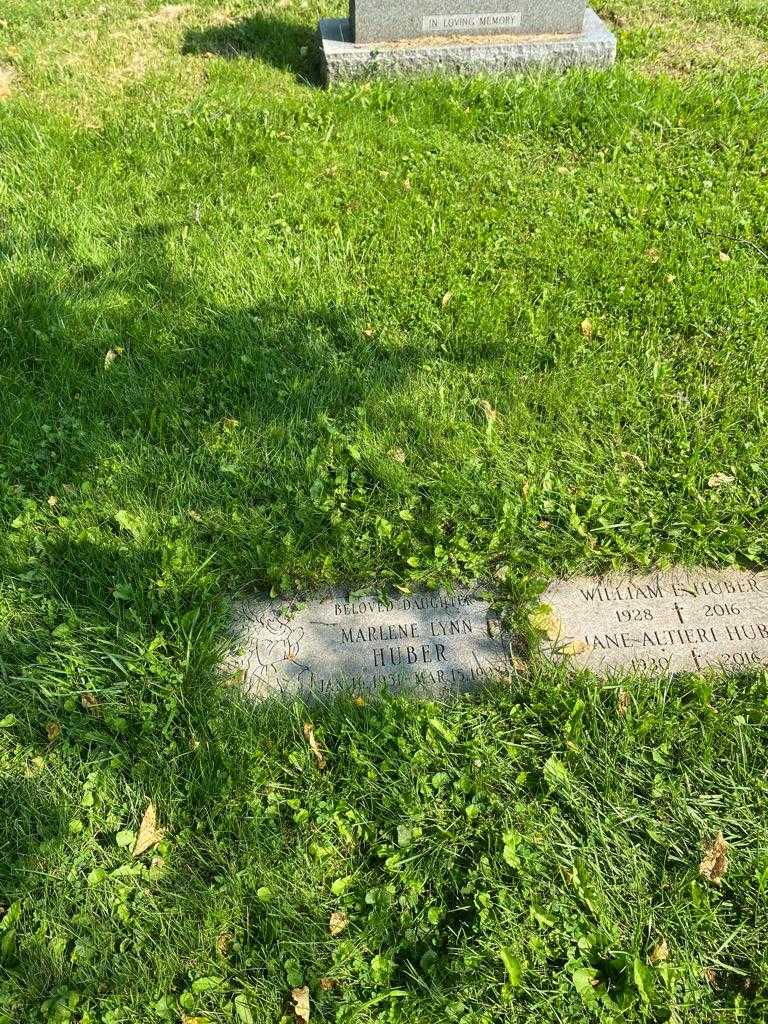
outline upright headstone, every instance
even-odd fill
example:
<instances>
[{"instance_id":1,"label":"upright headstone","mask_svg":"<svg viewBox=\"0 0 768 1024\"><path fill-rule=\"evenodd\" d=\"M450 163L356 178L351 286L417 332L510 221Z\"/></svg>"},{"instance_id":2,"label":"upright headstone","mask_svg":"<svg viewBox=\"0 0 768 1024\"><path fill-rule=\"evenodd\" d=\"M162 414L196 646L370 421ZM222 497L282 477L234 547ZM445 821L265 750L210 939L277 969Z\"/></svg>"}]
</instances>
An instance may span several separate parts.
<instances>
[{"instance_id":1,"label":"upright headstone","mask_svg":"<svg viewBox=\"0 0 768 1024\"><path fill-rule=\"evenodd\" d=\"M457 74L495 73L506 74L537 68L560 70L580 66L607 68L615 62L616 39L601 20L582 0L350 0L349 18L321 20L319 28L323 72L327 83L374 75L406 75L438 71Z\"/></svg>"},{"instance_id":2,"label":"upright headstone","mask_svg":"<svg viewBox=\"0 0 768 1024\"><path fill-rule=\"evenodd\" d=\"M350 0L350 23L355 43L366 43L440 36L548 35L581 33L583 27L587 0L477 0Z\"/></svg>"}]
</instances>

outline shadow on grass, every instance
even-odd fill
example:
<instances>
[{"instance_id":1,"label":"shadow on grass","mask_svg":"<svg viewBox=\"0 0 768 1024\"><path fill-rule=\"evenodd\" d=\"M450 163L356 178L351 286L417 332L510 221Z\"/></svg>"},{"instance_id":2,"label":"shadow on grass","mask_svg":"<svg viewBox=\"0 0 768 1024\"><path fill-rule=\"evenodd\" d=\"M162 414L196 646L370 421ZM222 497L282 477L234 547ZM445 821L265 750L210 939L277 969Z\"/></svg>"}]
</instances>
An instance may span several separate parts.
<instances>
[{"instance_id":1,"label":"shadow on grass","mask_svg":"<svg viewBox=\"0 0 768 1024\"><path fill-rule=\"evenodd\" d=\"M0 902L12 878L24 877L30 869L33 875L34 860L41 847L57 843L65 833L67 822L66 808L52 796L38 780L16 776L0 779Z\"/></svg>"},{"instance_id":2,"label":"shadow on grass","mask_svg":"<svg viewBox=\"0 0 768 1024\"><path fill-rule=\"evenodd\" d=\"M307 968L312 985L335 969L327 933L328 899L317 900L317 867L295 882L290 852L302 838L291 808L274 818L261 809L264 788L275 778L302 776L301 713L288 707L251 708L217 685L216 666L225 627L225 596L240 587L263 588L270 565L282 565L294 550L331 558L338 543L323 503L304 501L318 473L363 474L350 460L342 427L352 410L368 411L410 377L425 356L416 341L395 347L362 331L363 311L331 300L308 301L276 292L252 303L213 303L177 274L165 251L175 226L162 221L142 223L131 236L132 278L100 273L90 260L72 263L75 287L65 290L39 268L9 280L1 308L13 330L0 334L8 377L9 432L0 475L0 511L18 524L11 537L0 535L0 578L12 621L0 633L0 717L13 714L16 723L0 737L0 771L11 765L11 780L0 780L0 904L20 907L12 953L0 958L0 1020L4 985L16 1019L31 1020L44 1002L84 992L83 1002L127 1013L124 1000L135 999L129 1019L146 1019L150 993L175 1007L189 986L189 973L243 978L278 1020L283 960L302 956L307 934L322 966ZM151 876L152 855L135 861L116 836L137 826L150 799L170 834L162 866ZM131 510L134 502L163 511L162 536L122 525L114 516L118 503ZM372 716L372 742L379 743L376 711L348 706L313 712L320 723ZM282 911L265 913L262 900L265 877L286 897ZM281 508L292 517L287 539L273 530ZM99 784L93 806L81 806L87 781ZM319 452L309 467L295 457L308 443ZM232 445L227 420L255 444ZM103 355L119 341L123 354L106 370ZM76 531L66 523L69 502L78 503ZM430 952L414 944L409 963ZM387 484L366 477L367 488ZM50 724L61 731L50 743ZM327 993L329 1014L337 997Z\"/></svg>"},{"instance_id":3,"label":"shadow on grass","mask_svg":"<svg viewBox=\"0 0 768 1024\"><path fill-rule=\"evenodd\" d=\"M186 225L150 221L133 229L135 264L131 286L86 261L72 266L76 288L62 293L47 275L37 271L8 278L2 313L14 327L3 346L15 430L9 432L6 459L13 467L14 494L8 492L8 508L18 515L20 494L45 502L50 494L65 498L97 483L102 459L117 460L114 471L149 505L164 504L170 490L182 495L185 508L217 514L197 530L231 566L242 554L243 542L230 512L244 503L255 523L298 488L312 485L312 474L297 480L290 452L311 437L332 447L333 428L326 421L347 421L350 410L372 408L411 377L424 358L416 341L392 347L384 336L365 336L363 310L330 301L315 303L270 296L250 305L216 306L198 296L167 258L168 237ZM97 571L82 573L82 551L57 553L58 588L74 606L81 600L98 605L95 580L119 577L110 555L95 548L91 556L102 561ZM239 462L223 457L229 420L270 439L269 459L261 448L245 452ZM328 514L318 506L316 522L296 524L300 534L317 546ZM120 537L120 528L105 509L103 536ZM115 342L120 346L120 358L106 372L103 357ZM260 561L251 555L249 582L266 583L254 574ZM46 549L54 542L55 530L47 535ZM5 545L0 537L0 566Z\"/></svg>"},{"instance_id":4,"label":"shadow on grass","mask_svg":"<svg viewBox=\"0 0 768 1024\"><path fill-rule=\"evenodd\" d=\"M244 58L256 59L293 74L297 81L307 84L320 85L320 78L316 31L312 28L269 17L254 16L232 23L189 30L186 34L181 53L188 54L217 56L230 60Z\"/></svg>"}]
</instances>

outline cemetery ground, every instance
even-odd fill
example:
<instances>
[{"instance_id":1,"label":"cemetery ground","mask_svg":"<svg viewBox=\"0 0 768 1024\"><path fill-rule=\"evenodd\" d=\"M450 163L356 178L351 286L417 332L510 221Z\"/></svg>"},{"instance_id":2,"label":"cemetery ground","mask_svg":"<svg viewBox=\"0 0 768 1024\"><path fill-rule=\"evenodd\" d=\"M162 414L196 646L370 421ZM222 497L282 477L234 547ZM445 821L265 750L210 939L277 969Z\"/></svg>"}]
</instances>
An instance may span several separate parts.
<instances>
[{"instance_id":1,"label":"cemetery ground","mask_svg":"<svg viewBox=\"0 0 768 1024\"><path fill-rule=\"evenodd\" d=\"M534 662L513 680L448 704L349 696L327 706L245 703L217 678L230 598L242 592L304 590L330 582L412 588L489 578L515 615L554 575L624 566L768 564L766 523L768 296L768 24L763 0L614 0L598 7L620 35L616 70L517 80L382 82L324 92L313 83L312 32L319 17L343 13L333 1L161 5L137 0L4 0L0 15L0 1010L2 1022L274 1022L310 1008L313 1022L764 1021L768 1013L767 675L601 683Z\"/></svg>"}]
</instances>

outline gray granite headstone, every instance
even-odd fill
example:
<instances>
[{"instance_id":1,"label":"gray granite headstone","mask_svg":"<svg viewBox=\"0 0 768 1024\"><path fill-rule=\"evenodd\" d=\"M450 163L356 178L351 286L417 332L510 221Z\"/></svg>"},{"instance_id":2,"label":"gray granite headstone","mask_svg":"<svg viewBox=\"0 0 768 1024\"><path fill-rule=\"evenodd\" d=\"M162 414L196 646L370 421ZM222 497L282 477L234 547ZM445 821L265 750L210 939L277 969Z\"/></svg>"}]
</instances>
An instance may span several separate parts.
<instances>
[{"instance_id":1,"label":"gray granite headstone","mask_svg":"<svg viewBox=\"0 0 768 1024\"><path fill-rule=\"evenodd\" d=\"M289 602L242 601L236 608L232 649L225 668L238 675L245 692L260 698L275 695L329 696L347 682L356 693L389 689L442 697L476 688L485 679L506 675L510 667L510 644L488 602L478 589L467 588L451 592L424 592L407 595L349 597L347 593L333 592L305 603Z\"/></svg>"},{"instance_id":2,"label":"gray granite headstone","mask_svg":"<svg viewBox=\"0 0 768 1024\"><path fill-rule=\"evenodd\" d=\"M439 36L466 36L576 34L582 31L586 7L586 0L350 0L350 22L355 43L364 43Z\"/></svg>"},{"instance_id":3,"label":"gray granite headstone","mask_svg":"<svg viewBox=\"0 0 768 1024\"><path fill-rule=\"evenodd\" d=\"M452 6L431 4L418 15L419 3L395 8L382 0L357 0L353 17L321 19L318 30L321 72L326 85L383 76L415 76L425 74L476 75L510 75L542 70L560 72L579 67L607 69L616 61L617 39L593 10L574 0L550 3L539 0L512 3L510 11L502 4L480 7L479 0ZM358 23L356 39L354 20Z\"/></svg>"},{"instance_id":4,"label":"gray granite headstone","mask_svg":"<svg viewBox=\"0 0 768 1024\"><path fill-rule=\"evenodd\" d=\"M607 676L626 673L659 674L713 670L735 672L768 666L768 573L679 569L642 576L583 577L554 582L541 597L542 606L532 615L532 622L547 635L542 648L547 656Z\"/></svg>"}]
</instances>

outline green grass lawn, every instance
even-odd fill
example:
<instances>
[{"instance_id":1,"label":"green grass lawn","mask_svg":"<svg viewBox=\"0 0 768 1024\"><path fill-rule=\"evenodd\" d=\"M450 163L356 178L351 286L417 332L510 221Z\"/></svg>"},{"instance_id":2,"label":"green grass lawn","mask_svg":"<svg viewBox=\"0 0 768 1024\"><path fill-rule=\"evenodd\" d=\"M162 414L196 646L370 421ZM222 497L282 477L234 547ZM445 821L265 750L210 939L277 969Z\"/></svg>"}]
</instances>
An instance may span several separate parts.
<instances>
[{"instance_id":1,"label":"green grass lawn","mask_svg":"<svg viewBox=\"0 0 768 1024\"><path fill-rule=\"evenodd\" d=\"M535 665L527 676L445 707L390 698L322 707L244 705L216 676L230 599L241 592L307 590L322 584L430 586L495 575L506 599L522 601L559 573L669 564L767 565L768 459L768 10L765 0L618 0L597 6L619 31L621 61L611 73L317 89L312 36L318 16L342 12L337 0L161 5L139 0L4 0L0 23L0 1022L268 1024L289 1011L291 988L308 986L314 1023L697 1022L768 1020L768 679L628 681L622 691ZM167 835L153 851L133 860L134 833L150 800ZM719 830L731 846L720 886L701 878L698 863ZM309 719L328 758L320 771L302 733ZM341 935L329 934L331 912L349 918ZM708 488L713 473L733 475L729 487Z\"/></svg>"}]
</instances>

